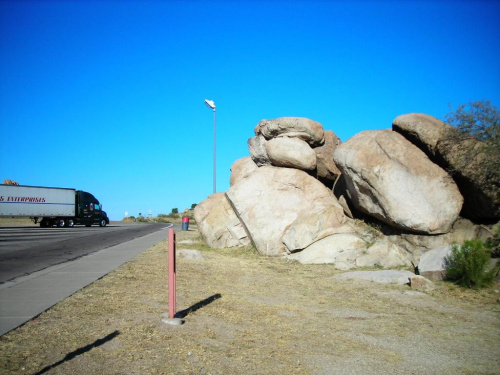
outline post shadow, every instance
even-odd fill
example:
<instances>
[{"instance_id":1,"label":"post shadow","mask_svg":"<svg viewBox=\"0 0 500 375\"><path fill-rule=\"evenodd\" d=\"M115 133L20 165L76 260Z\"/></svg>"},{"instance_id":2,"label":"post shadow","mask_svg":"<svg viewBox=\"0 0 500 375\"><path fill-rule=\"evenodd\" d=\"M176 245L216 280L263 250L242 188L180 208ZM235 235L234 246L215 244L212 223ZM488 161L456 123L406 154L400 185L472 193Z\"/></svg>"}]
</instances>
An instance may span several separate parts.
<instances>
[{"instance_id":1,"label":"post shadow","mask_svg":"<svg viewBox=\"0 0 500 375\"><path fill-rule=\"evenodd\" d=\"M222 297L221 293L217 293L195 304L188 308L181 311L178 311L174 316L175 318L179 318L180 319L184 318L189 314L205 306Z\"/></svg>"},{"instance_id":2,"label":"post shadow","mask_svg":"<svg viewBox=\"0 0 500 375\"><path fill-rule=\"evenodd\" d=\"M114 331L103 338L99 339L92 343L67 354L63 359L51 365L47 366L35 374L36 375L43 374L52 369L58 366L75 358L76 357L104 344L109 341L110 341L121 333L117 330Z\"/></svg>"}]
</instances>

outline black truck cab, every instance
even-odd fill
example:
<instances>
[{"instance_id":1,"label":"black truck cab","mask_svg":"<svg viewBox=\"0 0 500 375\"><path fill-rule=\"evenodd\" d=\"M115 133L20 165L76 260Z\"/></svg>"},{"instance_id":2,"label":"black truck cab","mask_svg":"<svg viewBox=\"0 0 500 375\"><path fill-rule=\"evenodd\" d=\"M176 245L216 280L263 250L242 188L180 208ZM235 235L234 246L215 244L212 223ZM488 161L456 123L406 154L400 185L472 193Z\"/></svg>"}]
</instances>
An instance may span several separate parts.
<instances>
[{"instance_id":1,"label":"black truck cab","mask_svg":"<svg viewBox=\"0 0 500 375\"><path fill-rule=\"evenodd\" d=\"M93 224L97 224L101 226L106 226L109 222L106 212L102 210L102 207L98 199L96 198L90 193L82 191L76 191L76 220L75 224L83 224L87 226L91 226Z\"/></svg>"}]
</instances>

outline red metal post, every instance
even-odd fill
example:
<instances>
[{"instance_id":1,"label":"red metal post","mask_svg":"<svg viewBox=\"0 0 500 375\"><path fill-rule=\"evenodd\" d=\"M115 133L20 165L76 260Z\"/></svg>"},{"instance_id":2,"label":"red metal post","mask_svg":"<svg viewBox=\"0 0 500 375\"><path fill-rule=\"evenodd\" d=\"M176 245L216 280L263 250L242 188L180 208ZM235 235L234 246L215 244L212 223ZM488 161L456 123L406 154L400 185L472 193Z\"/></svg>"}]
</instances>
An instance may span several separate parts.
<instances>
[{"instance_id":1,"label":"red metal post","mask_svg":"<svg viewBox=\"0 0 500 375\"><path fill-rule=\"evenodd\" d=\"M168 231L168 284L169 306L169 318L172 319L174 318L176 311L176 258L175 254L176 250L175 237L175 231L171 227Z\"/></svg>"}]
</instances>

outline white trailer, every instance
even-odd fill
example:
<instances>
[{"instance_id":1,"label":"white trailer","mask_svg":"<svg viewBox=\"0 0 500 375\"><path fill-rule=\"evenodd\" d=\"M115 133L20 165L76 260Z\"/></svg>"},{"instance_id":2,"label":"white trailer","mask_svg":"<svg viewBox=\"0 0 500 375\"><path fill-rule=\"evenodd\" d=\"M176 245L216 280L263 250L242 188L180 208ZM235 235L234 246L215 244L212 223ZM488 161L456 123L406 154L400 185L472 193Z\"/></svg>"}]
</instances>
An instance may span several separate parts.
<instances>
[{"instance_id":1,"label":"white trailer","mask_svg":"<svg viewBox=\"0 0 500 375\"><path fill-rule=\"evenodd\" d=\"M75 199L76 189L71 189L12 185L0 185L0 216L15 217L70 217L75 216Z\"/></svg>"}]
</instances>

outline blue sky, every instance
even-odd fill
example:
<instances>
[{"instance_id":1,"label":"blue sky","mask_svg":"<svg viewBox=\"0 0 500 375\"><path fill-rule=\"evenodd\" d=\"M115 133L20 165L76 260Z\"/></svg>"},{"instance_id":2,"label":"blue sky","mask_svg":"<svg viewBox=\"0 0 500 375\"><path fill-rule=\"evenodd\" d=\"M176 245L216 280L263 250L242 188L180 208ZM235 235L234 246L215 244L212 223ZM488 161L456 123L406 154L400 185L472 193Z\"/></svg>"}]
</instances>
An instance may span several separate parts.
<instances>
[{"instance_id":1,"label":"blue sky","mask_svg":"<svg viewBox=\"0 0 500 375\"><path fill-rule=\"evenodd\" d=\"M11 179L26 185L65 187L89 191L99 198L112 220L121 220L124 215L171 213L172 208L184 209L207 198L213 191L213 112L203 104L204 99L213 99L217 107L217 192L229 189L230 167L235 160L249 155L246 141L253 136L254 127L260 120L292 115L311 118L337 134L344 141L363 130L390 128L393 119L403 113L420 112L443 118L451 107L474 100L488 99L500 107L500 2L485 1L92 1L0 1L0 179Z\"/></svg>"}]
</instances>

